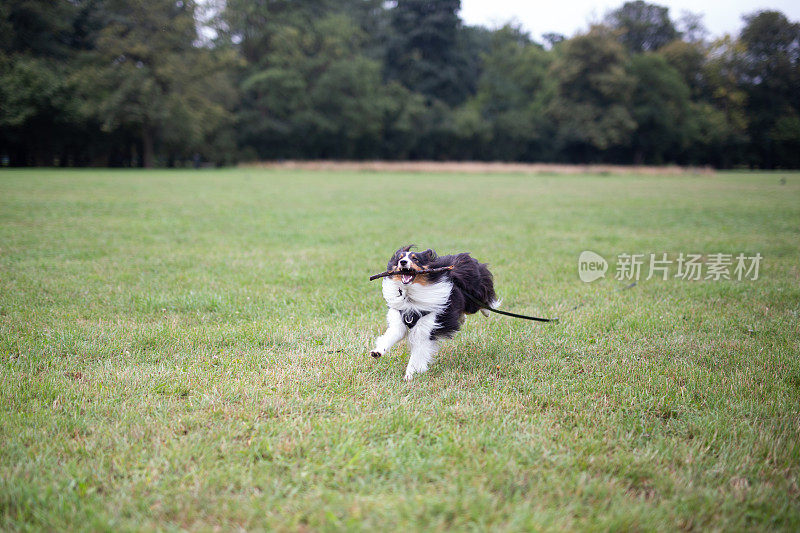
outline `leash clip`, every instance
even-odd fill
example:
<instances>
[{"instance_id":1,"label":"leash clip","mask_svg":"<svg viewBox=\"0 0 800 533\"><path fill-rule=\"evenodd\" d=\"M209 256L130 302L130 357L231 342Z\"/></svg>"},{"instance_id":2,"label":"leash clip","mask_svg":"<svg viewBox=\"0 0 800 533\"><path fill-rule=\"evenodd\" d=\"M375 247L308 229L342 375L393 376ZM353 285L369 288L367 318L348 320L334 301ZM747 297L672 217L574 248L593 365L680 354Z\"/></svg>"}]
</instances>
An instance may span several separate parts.
<instances>
[{"instance_id":1,"label":"leash clip","mask_svg":"<svg viewBox=\"0 0 800 533\"><path fill-rule=\"evenodd\" d=\"M415 311L407 311L402 313L402 317L404 324L409 328L407 329L411 329L417 324L418 320L430 312L424 312L420 313Z\"/></svg>"}]
</instances>

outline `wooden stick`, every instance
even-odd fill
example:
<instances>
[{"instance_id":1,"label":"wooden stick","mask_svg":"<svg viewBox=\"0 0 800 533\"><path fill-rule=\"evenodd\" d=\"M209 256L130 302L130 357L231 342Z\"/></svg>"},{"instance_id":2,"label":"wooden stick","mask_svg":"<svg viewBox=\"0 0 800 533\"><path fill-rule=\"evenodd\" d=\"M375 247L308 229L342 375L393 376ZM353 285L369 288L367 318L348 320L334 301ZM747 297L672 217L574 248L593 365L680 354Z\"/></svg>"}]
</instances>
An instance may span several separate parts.
<instances>
[{"instance_id":1,"label":"wooden stick","mask_svg":"<svg viewBox=\"0 0 800 533\"><path fill-rule=\"evenodd\" d=\"M453 269L453 265L448 266L430 269L416 271L414 270L387 271L377 274L370 276L369 280L373 281L380 278L385 277L396 275L409 274L415 275L422 274L427 274L448 271Z\"/></svg>"}]
</instances>

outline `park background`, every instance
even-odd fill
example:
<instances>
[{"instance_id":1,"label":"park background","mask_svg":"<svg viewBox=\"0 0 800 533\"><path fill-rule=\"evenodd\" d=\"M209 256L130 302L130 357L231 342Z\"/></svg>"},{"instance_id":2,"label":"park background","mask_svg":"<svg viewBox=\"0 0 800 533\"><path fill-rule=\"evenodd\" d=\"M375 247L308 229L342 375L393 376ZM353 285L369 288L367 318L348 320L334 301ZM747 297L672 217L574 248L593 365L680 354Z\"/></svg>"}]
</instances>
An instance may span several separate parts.
<instances>
[{"instance_id":1,"label":"park background","mask_svg":"<svg viewBox=\"0 0 800 533\"><path fill-rule=\"evenodd\" d=\"M640 1L624 3L576 35L544 34L539 43L514 23L492 29L464 24L459 17L460 0L306 0L257 2L238 0L200 2L149 0L11 0L0 3L0 157L6 166L150 166L224 165L253 160L311 159L466 160L542 162L707 165L722 168L798 168L800 160L800 26L776 10L744 13L739 34L711 37L703 27L702 14L671 13L668 8Z\"/></svg>"},{"instance_id":2,"label":"park background","mask_svg":"<svg viewBox=\"0 0 800 533\"><path fill-rule=\"evenodd\" d=\"M282 0L207 2L136 0L0 0L0 163L0 178L0 531L252 530L257 531L800 531L800 173L784 168L798 166L798 25L775 11L747 13L737 35L710 37L693 17L641 2L625 4L573 36L546 35L537 43L516 25L490 29L462 24L458 1ZM385 302L369 275L381 271L394 250L410 241L443 253L467 252L490 265L504 310L561 319L558 324L470 316L428 371L406 384L407 345L375 360L367 354L385 327ZM621 254L701 256L706 274L719 255L764 257L757 278L722 277L614 279ZM610 260L606 277L584 284L577 260L588 249ZM759 170L670 167L673 163ZM105 166L190 168L56 168Z\"/></svg>"}]
</instances>

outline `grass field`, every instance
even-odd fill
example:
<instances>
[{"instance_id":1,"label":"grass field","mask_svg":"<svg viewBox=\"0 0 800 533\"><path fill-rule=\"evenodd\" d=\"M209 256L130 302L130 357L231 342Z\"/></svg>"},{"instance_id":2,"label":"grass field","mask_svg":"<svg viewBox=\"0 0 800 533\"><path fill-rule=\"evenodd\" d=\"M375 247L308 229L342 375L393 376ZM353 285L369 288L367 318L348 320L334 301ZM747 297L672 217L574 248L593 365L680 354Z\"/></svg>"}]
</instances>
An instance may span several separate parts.
<instances>
[{"instance_id":1,"label":"grass field","mask_svg":"<svg viewBox=\"0 0 800 533\"><path fill-rule=\"evenodd\" d=\"M661 176L443 175L238 169L214 171L39 170L0 171L0 530L265 529L292 530L749 530L799 530L800 524L800 173ZM542 325L500 317L472 316L428 372L407 383L401 379L408 357L404 343L378 361L366 355L385 324L379 285L366 277L383 270L392 251L409 241L447 253L466 250L491 265L505 310L561 317L560 325ZM587 248L613 260L619 253L762 253L758 281L644 280L626 291L610 270L605 279L586 285L577 278L577 256Z\"/></svg>"}]
</instances>

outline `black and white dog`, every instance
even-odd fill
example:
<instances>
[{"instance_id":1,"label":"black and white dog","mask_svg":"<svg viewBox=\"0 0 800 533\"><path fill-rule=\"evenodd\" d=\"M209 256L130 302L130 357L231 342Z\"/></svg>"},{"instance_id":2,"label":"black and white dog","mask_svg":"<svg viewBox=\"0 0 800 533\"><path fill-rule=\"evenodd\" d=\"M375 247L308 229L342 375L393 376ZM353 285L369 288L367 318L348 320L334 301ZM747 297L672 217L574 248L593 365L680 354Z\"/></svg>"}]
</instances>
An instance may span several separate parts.
<instances>
[{"instance_id":1,"label":"black and white dog","mask_svg":"<svg viewBox=\"0 0 800 533\"><path fill-rule=\"evenodd\" d=\"M441 339L452 337L459 329L467 314L473 314L480 310L488 316L482 304L495 308L499 305L495 295L492 275L485 264L480 263L467 253L439 257L431 248L422 252L411 252L412 246L406 246L399 249L388 262L387 272L399 271L397 275L385 277L382 282L382 291L388 307L386 332L378 338L370 355L377 358L388 353L392 346L407 336L411 356L405 374L405 379L410 381L415 373L426 371L438 349L438 344ZM452 266L450 271L420 274L416 271Z\"/></svg>"}]
</instances>

